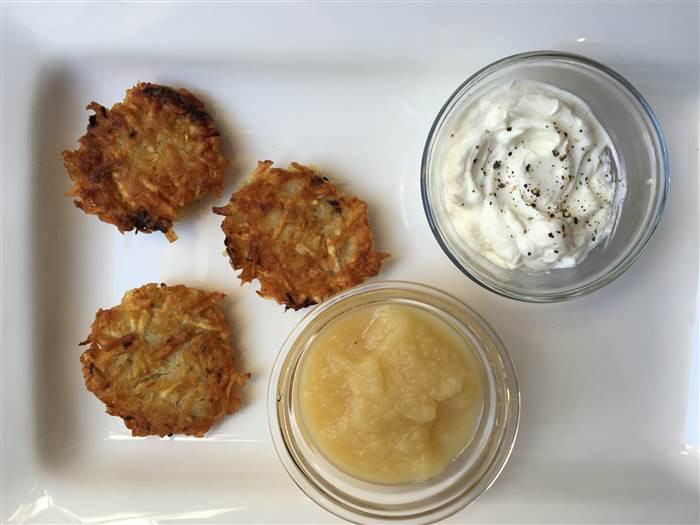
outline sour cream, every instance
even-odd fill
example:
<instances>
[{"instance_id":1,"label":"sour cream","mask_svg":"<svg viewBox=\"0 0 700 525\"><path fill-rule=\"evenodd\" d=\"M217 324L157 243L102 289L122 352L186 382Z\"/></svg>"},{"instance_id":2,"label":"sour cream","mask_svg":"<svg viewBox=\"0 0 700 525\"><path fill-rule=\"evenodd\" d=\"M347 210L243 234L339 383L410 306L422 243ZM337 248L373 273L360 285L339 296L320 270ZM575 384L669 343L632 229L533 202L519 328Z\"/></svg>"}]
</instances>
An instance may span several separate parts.
<instances>
[{"instance_id":1,"label":"sour cream","mask_svg":"<svg viewBox=\"0 0 700 525\"><path fill-rule=\"evenodd\" d=\"M594 248L610 235L625 194L626 187L613 144L608 134L586 103L573 94L547 84L531 81L511 81L488 92L466 110L452 133L441 173L446 210L457 233L469 247L500 267L536 271L572 267L582 262Z\"/></svg>"}]
</instances>

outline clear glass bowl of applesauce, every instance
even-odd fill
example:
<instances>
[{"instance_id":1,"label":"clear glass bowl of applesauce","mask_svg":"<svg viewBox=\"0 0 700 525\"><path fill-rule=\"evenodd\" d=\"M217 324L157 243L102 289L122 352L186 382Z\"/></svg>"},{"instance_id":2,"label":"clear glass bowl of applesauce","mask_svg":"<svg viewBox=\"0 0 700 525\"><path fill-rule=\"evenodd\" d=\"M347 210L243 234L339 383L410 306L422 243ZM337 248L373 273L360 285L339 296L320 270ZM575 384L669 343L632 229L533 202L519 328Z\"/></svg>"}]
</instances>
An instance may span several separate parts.
<instances>
[{"instance_id":1,"label":"clear glass bowl of applesauce","mask_svg":"<svg viewBox=\"0 0 700 525\"><path fill-rule=\"evenodd\" d=\"M515 370L505 347L490 327L477 313L457 299L441 291L422 284L396 281L384 281L353 288L323 303L305 316L289 335L279 352L271 373L268 394L268 414L273 443L286 471L307 496L330 512L351 522L392 521L423 523L438 521L465 507L491 486L505 466L513 446L519 423L520 397ZM330 455L308 423L302 398L305 370L316 346L330 335L335 338L335 330L358 312L388 308L396 310L411 310L416 319L431 319L432 329L450 331L450 341L457 341L478 377L479 410L473 422L473 429L464 445L444 468L426 478L400 481L400 477L386 480L359 475ZM371 428L366 435L356 434L357 440L371 439L374 434ZM371 397L362 401L371 404Z\"/></svg>"}]
</instances>

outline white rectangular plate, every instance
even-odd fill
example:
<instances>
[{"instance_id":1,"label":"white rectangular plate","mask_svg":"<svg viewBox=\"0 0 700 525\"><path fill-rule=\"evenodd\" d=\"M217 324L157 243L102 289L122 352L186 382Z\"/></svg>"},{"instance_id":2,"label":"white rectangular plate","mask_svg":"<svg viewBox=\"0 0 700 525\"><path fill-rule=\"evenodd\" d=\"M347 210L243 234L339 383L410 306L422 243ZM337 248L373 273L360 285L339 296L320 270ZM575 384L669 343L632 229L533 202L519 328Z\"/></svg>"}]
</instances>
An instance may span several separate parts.
<instances>
[{"instance_id":1,"label":"white rectangular plate","mask_svg":"<svg viewBox=\"0 0 700 525\"><path fill-rule=\"evenodd\" d=\"M393 253L380 277L425 282L455 294L480 312L506 342L519 373L523 398L522 427L510 463L490 491L449 522L698 522L697 394L697 368L691 372L692 355L697 361L698 235L698 4L407 4L212 4L206 3L2 4L2 522L108 521L329 522L337 520L307 499L288 478L275 454L269 436L266 409L267 378L277 349L304 312L286 312L273 302L257 298L252 285L241 288L223 253L223 236L210 206L222 204L258 160L270 159L283 166L293 160L313 165L368 202L378 249ZM419 170L423 143L437 110L456 86L479 68L502 56L535 48L578 52L615 68L644 94L662 123L670 149L672 188L664 219L647 252L624 277L592 295L564 304L528 305L500 298L476 286L451 264L432 237L420 203ZM216 425L206 438L136 439L83 386L77 343L86 336L97 309L117 304L125 290L147 282L183 283L228 293L225 307L244 368L253 374L240 412ZM110 107L139 79L188 88L203 98L220 127L233 160L222 199L205 199L175 225L180 239L171 245L160 235L120 235L116 229L76 210L64 194L70 185L59 158L61 150L74 147L87 122L86 103L94 100Z\"/></svg>"}]
</instances>

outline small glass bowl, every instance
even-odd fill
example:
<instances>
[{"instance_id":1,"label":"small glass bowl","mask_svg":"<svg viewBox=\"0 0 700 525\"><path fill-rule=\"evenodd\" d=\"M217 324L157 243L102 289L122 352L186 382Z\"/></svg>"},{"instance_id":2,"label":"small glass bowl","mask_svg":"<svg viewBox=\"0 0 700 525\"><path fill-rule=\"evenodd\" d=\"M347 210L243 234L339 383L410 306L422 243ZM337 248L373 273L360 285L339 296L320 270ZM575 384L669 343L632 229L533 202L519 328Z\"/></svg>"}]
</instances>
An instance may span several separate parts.
<instances>
[{"instance_id":1,"label":"small glass bowl","mask_svg":"<svg viewBox=\"0 0 700 525\"><path fill-rule=\"evenodd\" d=\"M425 285L396 281L384 281L362 286L347 291L323 303L304 317L286 339L273 365L268 392L268 414L273 443L284 466L294 481L308 497L335 515L352 522L380 521L385 520L420 523L434 522L452 514L472 502L492 484L501 472L512 450L519 423L520 395L513 365L503 345L491 328L472 310L451 296ZM424 482L398 485L375 484L355 478L338 469L319 452L304 427L299 408L298 378L308 349L316 336L330 323L346 313L364 306L397 303L417 307L443 319L464 338L465 345L474 355L481 368L484 384L484 405L477 429L469 444L442 473Z\"/></svg>"},{"instance_id":2,"label":"small glass bowl","mask_svg":"<svg viewBox=\"0 0 700 525\"><path fill-rule=\"evenodd\" d=\"M659 124L649 105L635 88L620 75L603 65L578 55L558 52L539 51L515 55L495 62L472 75L451 95L439 112L428 135L422 159L421 182L422 199L429 224L439 244L455 265L466 275L478 284L502 296L529 302L552 302L570 299L599 289L624 273L640 255L649 242L660 221L669 190L669 179L667 147ZM627 185L626 194L612 234L575 267L536 273L523 270L507 270L492 263L470 248L456 232L446 211L439 174L451 133L459 123L466 108L492 88L511 80L532 80L547 83L574 94L586 102L611 137L618 154L618 170L624 170Z\"/></svg>"}]
</instances>

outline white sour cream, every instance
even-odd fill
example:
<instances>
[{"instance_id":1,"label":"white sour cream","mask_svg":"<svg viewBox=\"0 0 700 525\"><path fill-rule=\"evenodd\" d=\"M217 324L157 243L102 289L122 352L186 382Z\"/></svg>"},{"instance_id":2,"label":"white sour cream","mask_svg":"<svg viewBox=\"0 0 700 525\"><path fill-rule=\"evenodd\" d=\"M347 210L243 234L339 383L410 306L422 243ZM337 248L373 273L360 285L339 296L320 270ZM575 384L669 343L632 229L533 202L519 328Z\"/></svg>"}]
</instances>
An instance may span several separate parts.
<instances>
[{"instance_id":1,"label":"white sour cream","mask_svg":"<svg viewBox=\"0 0 700 525\"><path fill-rule=\"evenodd\" d=\"M571 267L579 263L610 234L625 193L625 184L611 139L587 105L575 95L550 85L532 81L513 81L489 91L467 109L452 134L441 173L446 210L458 235L474 250L498 266L509 269L523 268L534 271Z\"/></svg>"}]
</instances>

